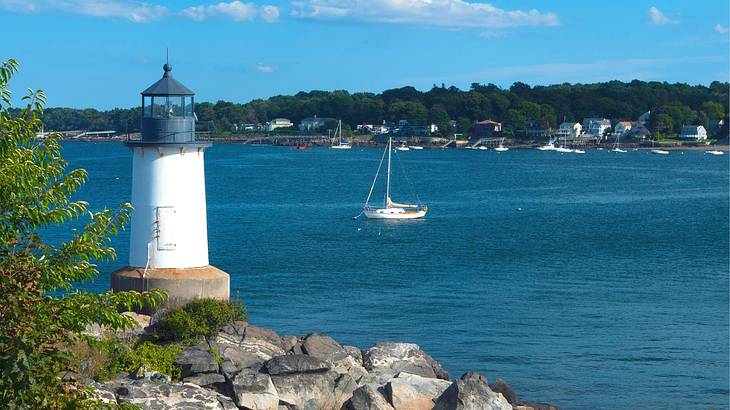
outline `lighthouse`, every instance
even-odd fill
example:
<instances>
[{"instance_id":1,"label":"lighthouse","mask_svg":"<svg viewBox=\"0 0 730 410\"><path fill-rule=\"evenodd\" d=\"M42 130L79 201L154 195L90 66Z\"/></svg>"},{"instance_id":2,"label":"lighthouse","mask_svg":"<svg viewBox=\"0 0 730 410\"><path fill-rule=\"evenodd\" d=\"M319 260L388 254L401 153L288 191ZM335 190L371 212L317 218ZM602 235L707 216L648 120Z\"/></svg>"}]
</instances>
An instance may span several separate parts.
<instances>
[{"instance_id":1,"label":"lighthouse","mask_svg":"<svg viewBox=\"0 0 730 410\"><path fill-rule=\"evenodd\" d=\"M162 289L168 292L168 306L178 306L196 298L214 298L227 300L229 296L229 275L209 264L204 166L204 152L212 144L196 141L195 133L194 92L173 77L171 64L164 64L162 78L142 92L141 139L125 142L132 152L132 189L131 202L134 208L131 221L129 265L112 273L112 289L116 291Z\"/></svg>"}]
</instances>

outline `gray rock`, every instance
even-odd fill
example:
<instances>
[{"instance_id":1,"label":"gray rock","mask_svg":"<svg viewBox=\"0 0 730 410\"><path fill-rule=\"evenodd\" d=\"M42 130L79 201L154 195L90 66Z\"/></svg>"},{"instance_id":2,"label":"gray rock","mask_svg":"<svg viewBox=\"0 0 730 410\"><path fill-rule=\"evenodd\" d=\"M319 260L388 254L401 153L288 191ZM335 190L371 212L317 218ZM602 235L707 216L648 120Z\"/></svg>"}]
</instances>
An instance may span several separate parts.
<instances>
[{"instance_id":1,"label":"gray rock","mask_svg":"<svg viewBox=\"0 0 730 410\"><path fill-rule=\"evenodd\" d=\"M296 346L300 343L300 338L295 336L281 336L281 341L282 347L287 353L291 353L293 348ZM301 350L299 353L302 354Z\"/></svg>"},{"instance_id":2,"label":"gray rock","mask_svg":"<svg viewBox=\"0 0 730 410\"><path fill-rule=\"evenodd\" d=\"M452 384L444 380L424 377L407 373L399 373L396 377L392 379L386 384L384 389L386 397L396 410L431 410L434 406L434 401Z\"/></svg>"},{"instance_id":3,"label":"gray rock","mask_svg":"<svg viewBox=\"0 0 730 410\"><path fill-rule=\"evenodd\" d=\"M235 401L239 407L255 410L277 410L279 403L279 395L272 382L271 377L267 374L254 372L249 369L245 369L237 374L235 378L231 383Z\"/></svg>"},{"instance_id":4,"label":"gray rock","mask_svg":"<svg viewBox=\"0 0 730 410\"><path fill-rule=\"evenodd\" d=\"M364 366L369 372L374 373L381 384L386 382L400 372L404 372L430 378L437 378L445 380L449 380L449 376L439 363L422 351L418 345L409 343L382 342L362 352Z\"/></svg>"},{"instance_id":5,"label":"gray rock","mask_svg":"<svg viewBox=\"0 0 730 410\"><path fill-rule=\"evenodd\" d=\"M460 379L451 384L437 400L433 410L512 410L512 407L502 394L493 392L490 388L485 377L473 372L469 372L464 374Z\"/></svg>"},{"instance_id":6,"label":"gray rock","mask_svg":"<svg viewBox=\"0 0 730 410\"><path fill-rule=\"evenodd\" d=\"M352 397L342 406L342 410L393 410L393 408L380 393L378 393L372 386L366 385L360 387L354 391Z\"/></svg>"},{"instance_id":7,"label":"gray rock","mask_svg":"<svg viewBox=\"0 0 730 410\"><path fill-rule=\"evenodd\" d=\"M303 353L323 360L332 360L333 356L337 356L343 353L344 351L343 347L333 339L330 337L325 335L321 335L317 333L311 333L304 338L301 343Z\"/></svg>"},{"instance_id":8,"label":"gray rock","mask_svg":"<svg viewBox=\"0 0 730 410\"><path fill-rule=\"evenodd\" d=\"M495 382L488 384L491 390L497 393L501 393L510 404L514 405L518 403L518 398L516 394L510 385L501 379L497 379Z\"/></svg>"},{"instance_id":9,"label":"gray rock","mask_svg":"<svg viewBox=\"0 0 730 410\"><path fill-rule=\"evenodd\" d=\"M271 359L265 363L263 368L271 375L283 375L301 373L320 373L328 371L330 369L330 365L324 361L308 355L287 355L283 356L278 356Z\"/></svg>"},{"instance_id":10,"label":"gray rock","mask_svg":"<svg viewBox=\"0 0 730 410\"><path fill-rule=\"evenodd\" d=\"M235 404L230 399L215 392L192 384L160 384L141 379L123 383L116 388L117 402L122 403L127 402L149 410L159 410L178 409L187 410L198 409L227 410L235 408Z\"/></svg>"},{"instance_id":11,"label":"gray rock","mask_svg":"<svg viewBox=\"0 0 730 410\"><path fill-rule=\"evenodd\" d=\"M92 398L103 403L108 404L117 404L116 397L110 385L92 382L88 385L92 388Z\"/></svg>"},{"instance_id":12,"label":"gray rock","mask_svg":"<svg viewBox=\"0 0 730 410\"><path fill-rule=\"evenodd\" d=\"M180 352L176 358L174 363L182 368L182 377L185 378L200 373L214 373L219 371L219 366L215 357L210 351L210 346L206 343L200 343L200 344L190 347Z\"/></svg>"},{"instance_id":13,"label":"gray rock","mask_svg":"<svg viewBox=\"0 0 730 410\"><path fill-rule=\"evenodd\" d=\"M203 387L223 383L225 383L226 379L223 374L215 373L200 373L193 376L187 377L182 382L195 384Z\"/></svg>"},{"instance_id":14,"label":"gray rock","mask_svg":"<svg viewBox=\"0 0 730 410\"><path fill-rule=\"evenodd\" d=\"M525 402L521 402L513 408L516 410L560 410L560 407L547 403L531 402L527 401Z\"/></svg>"},{"instance_id":15,"label":"gray rock","mask_svg":"<svg viewBox=\"0 0 730 410\"><path fill-rule=\"evenodd\" d=\"M271 379L279 396L280 401L291 406L300 406L309 401L314 401L320 407L324 409L330 409L335 408L340 399L335 397L336 381L339 375L331 371L319 372L291 373L286 374L272 375Z\"/></svg>"}]
</instances>

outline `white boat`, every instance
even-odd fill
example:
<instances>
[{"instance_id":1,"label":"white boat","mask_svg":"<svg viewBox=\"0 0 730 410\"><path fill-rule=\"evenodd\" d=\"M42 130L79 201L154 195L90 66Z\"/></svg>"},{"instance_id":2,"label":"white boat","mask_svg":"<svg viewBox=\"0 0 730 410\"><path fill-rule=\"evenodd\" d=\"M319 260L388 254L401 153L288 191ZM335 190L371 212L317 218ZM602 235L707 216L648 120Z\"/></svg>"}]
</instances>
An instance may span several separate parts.
<instances>
[{"instance_id":1,"label":"white boat","mask_svg":"<svg viewBox=\"0 0 730 410\"><path fill-rule=\"evenodd\" d=\"M573 152L577 154L585 154L585 151L580 149L574 149Z\"/></svg>"},{"instance_id":2,"label":"white boat","mask_svg":"<svg viewBox=\"0 0 730 410\"><path fill-rule=\"evenodd\" d=\"M338 121L338 126L335 132L335 135L338 140L337 144L334 144L330 147L333 149L351 149L352 147L348 142L342 139L342 134L341 136L342 129L341 124L341 120Z\"/></svg>"},{"instance_id":3,"label":"white boat","mask_svg":"<svg viewBox=\"0 0 730 410\"><path fill-rule=\"evenodd\" d=\"M541 146L538 146L537 149L543 151L555 151L556 149L556 148L551 140L550 142L545 145Z\"/></svg>"},{"instance_id":4,"label":"white boat","mask_svg":"<svg viewBox=\"0 0 730 410\"><path fill-rule=\"evenodd\" d=\"M562 146L555 148L556 153L557 152L564 153L570 153L574 152L574 150L569 148L566 148Z\"/></svg>"},{"instance_id":5,"label":"white boat","mask_svg":"<svg viewBox=\"0 0 730 410\"><path fill-rule=\"evenodd\" d=\"M618 148L619 147L616 147L614 148L609 152L623 153L625 153L628 151Z\"/></svg>"},{"instance_id":6,"label":"white boat","mask_svg":"<svg viewBox=\"0 0 730 410\"><path fill-rule=\"evenodd\" d=\"M620 148L620 135L617 134L616 141L614 144L612 149L611 152L621 153L625 153L628 151L621 149Z\"/></svg>"},{"instance_id":7,"label":"white boat","mask_svg":"<svg viewBox=\"0 0 730 410\"><path fill-rule=\"evenodd\" d=\"M390 195L391 181L391 163L392 139L389 137L388 144L384 152L379 164L372 184L364 205L362 213L369 219L382 220L415 219L424 217L428 211L428 207L417 204L404 204L393 202ZM371 207L369 202L372 196L386 153L388 157L387 167L386 192L383 207Z\"/></svg>"},{"instance_id":8,"label":"white boat","mask_svg":"<svg viewBox=\"0 0 730 410\"><path fill-rule=\"evenodd\" d=\"M484 146L480 146L476 149L481 150L488 150L488 147Z\"/></svg>"},{"instance_id":9,"label":"white boat","mask_svg":"<svg viewBox=\"0 0 730 410\"><path fill-rule=\"evenodd\" d=\"M650 152L654 154L664 155L668 155L669 153L670 152L665 150L659 149L652 149Z\"/></svg>"},{"instance_id":10,"label":"white boat","mask_svg":"<svg viewBox=\"0 0 730 410\"><path fill-rule=\"evenodd\" d=\"M413 145L409 145L408 147L413 150L421 150L424 148L421 146Z\"/></svg>"},{"instance_id":11,"label":"white boat","mask_svg":"<svg viewBox=\"0 0 730 410\"><path fill-rule=\"evenodd\" d=\"M495 151L498 152L505 152L509 150L509 148L503 146L503 142L504 140L503 138L500 142L499 146L494 148Z\"/></svg>"},{"instance_id":12,"label":"white boat","mask_svg":"<svg viewBox=\"0 0 730 410\"><path fill-rule=\"evenodd\" d=\"M411 149L403 143L403 144L395 148L395 150L400 151L408 151Z\"/></svg>"},{"instance_id":13,"label":"white boat","mask_svg":"<svg viewBox=\"0 0 730 410\"><path fill-rule=\"evenodd\" d=\"M723 151L715 150L710 150L705 152L708 154L713 155L724 155L724 153Z\"/></svg>"}]
</instances>

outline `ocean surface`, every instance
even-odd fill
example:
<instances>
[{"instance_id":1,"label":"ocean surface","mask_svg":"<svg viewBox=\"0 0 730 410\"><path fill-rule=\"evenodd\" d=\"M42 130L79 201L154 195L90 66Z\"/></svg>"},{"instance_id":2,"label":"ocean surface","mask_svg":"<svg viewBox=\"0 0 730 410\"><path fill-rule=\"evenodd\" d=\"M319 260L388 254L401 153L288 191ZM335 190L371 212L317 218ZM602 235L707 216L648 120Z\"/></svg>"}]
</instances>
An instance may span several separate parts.
<instances>
[{"instance_id":1,"label":"ocean surface","mask_svg":"<svg viewBox=\"0 0 730 410\"><path fill-rule=\"evenodd\" d=\"M216 145L206 152L210 262L231 274L232 295L246 302L252 322L284 334L302 335L315 330L361 348L386 340L416 342L456 377L473 369L493 380L501 378L511 384L522 399L552 402L568 409L680 408L685 409L728 409L729 213L728 155L717 157L698 152L673 152L665 157L635 150L624 154L592 150L583 155L517 149L499 154L493 151L435 150L400 152L394 160L394 201L412 200L410 185L431 210L424 221L388 223L351 219L360 211L382 151L374 149L292 151L288 148ZM62 145L70 166L88 169L91 178L78 194L98 208L129 201L131 186L131 156L121 143L78 143ZM103 275L88 288L101 291L109 288L109 271L127 264L128 231L114 240L120 259L103 267ZM382 202L382 184L374 197Z\"/></svg>"}]
</instances>

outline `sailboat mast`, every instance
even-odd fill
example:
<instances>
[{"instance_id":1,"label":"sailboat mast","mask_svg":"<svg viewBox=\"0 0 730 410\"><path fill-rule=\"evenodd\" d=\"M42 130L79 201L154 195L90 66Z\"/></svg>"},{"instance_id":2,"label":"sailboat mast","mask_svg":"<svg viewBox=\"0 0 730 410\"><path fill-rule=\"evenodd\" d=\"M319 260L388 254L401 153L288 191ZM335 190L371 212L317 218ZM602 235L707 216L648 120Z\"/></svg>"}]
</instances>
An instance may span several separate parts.
<instances>
[{"instance_id":1,"label":"sailboat mast","mask_svg":"<svg viewBox=\"0 0 730 410\"><path fill-rule=\"evenodd\" d=\"M386 208L390 207L389 206L388 202L390 197L390 187L391 165L391 161L392 141L392 137L389 137L388 146L388 161L387 174L386 197Z\"/></svg>"}]
</instances>

